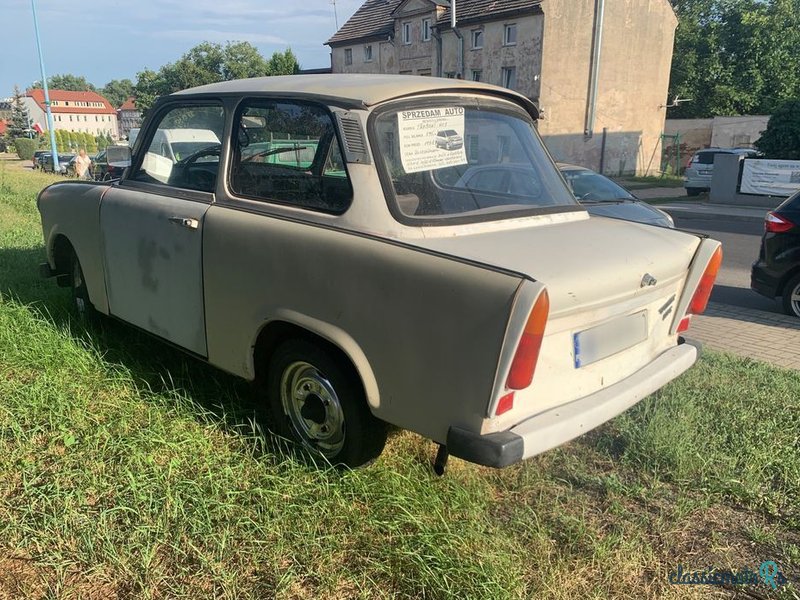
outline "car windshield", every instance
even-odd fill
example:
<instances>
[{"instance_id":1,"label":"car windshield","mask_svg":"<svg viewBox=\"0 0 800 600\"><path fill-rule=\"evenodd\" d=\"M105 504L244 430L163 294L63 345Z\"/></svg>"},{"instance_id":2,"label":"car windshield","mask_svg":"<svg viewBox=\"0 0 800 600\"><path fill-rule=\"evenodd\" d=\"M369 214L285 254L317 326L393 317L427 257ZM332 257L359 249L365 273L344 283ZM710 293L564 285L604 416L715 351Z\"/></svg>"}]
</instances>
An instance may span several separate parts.
<instances>
[{"instance_id":1,"label":"car windshield","mask_svg":"<svg viewBox=\"0 0 800 600\"><path fill-rule=\"evenodd\" d=\"M562 173L576 196L581 201L610 201L623 199L627 200L635 198L628 191L611 180L604 176L587 169L562 169Z\"/></svg>"},{"instance_id":2,"label":"car windshield","mask_svg":"<svg viewBox=\"0 0 800 600\"><path fill-rule=\"evenodd\" d=\"M574 209L577 205L543 147L529 116L520 109L499 101L460 98L452 100L406 102L383 110L374 119L371 131L376 150L392 188L394 204L393 211L399 218L432 224L446 224L454 219L479 220L506 218L514 214Z\"/></svg>"}]
</instances>

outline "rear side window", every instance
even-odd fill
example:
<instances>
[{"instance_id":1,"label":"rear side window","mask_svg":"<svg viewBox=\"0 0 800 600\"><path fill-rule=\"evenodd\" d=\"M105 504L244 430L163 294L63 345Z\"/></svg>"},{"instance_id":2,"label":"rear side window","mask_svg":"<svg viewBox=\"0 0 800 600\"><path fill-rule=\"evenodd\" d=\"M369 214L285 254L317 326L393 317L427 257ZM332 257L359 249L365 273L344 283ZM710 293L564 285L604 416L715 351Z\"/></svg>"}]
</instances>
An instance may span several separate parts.
<instances>
[{"instance_id":1,"label":"rear side window","mask_svg":"<svg viewBox=\"0 0 800 600\"><path fill-rule=\"evenodd\" d=\"M352 197L352 189L345 167L331 115L325 108L307 103L284 101L253 100L243 103L237 113L233 132L237 132L233 152L230 182L233 193L243 197L338 214L343 212L349 207Z\"/></svg>"},{"instance_id":2,"label":"rear side window","mask_svg":"<svg viewBox=\"0 0 800 600\"><path fill-rule=\"evenodd\" d=\"M731 154L727 152L711 151L713 152L698 152L696 155L696 162L702 164L713 165L714 161L714 157L718 154Z\"/></svg>"}]
</instances>

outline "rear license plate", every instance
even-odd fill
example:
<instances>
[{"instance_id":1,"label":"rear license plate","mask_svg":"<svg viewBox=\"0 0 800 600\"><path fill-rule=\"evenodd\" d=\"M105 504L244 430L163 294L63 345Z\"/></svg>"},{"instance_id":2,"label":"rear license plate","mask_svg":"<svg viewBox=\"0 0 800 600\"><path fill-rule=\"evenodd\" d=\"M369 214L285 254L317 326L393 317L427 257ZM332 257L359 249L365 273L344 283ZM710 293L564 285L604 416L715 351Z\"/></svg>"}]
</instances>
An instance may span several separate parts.
<instances>
[{"instance_id":1,"label":"rear license plate","mask_svg":"<svg viewBox=\"0 0 800 600\"><path fill-rule=\"evenodd\" d=\"M598 361L631 347L647 339L647 311L644 310L633 314L618 318L598 326L573 334L575 368L580 368Z\"/></svg>"}]
</instances>

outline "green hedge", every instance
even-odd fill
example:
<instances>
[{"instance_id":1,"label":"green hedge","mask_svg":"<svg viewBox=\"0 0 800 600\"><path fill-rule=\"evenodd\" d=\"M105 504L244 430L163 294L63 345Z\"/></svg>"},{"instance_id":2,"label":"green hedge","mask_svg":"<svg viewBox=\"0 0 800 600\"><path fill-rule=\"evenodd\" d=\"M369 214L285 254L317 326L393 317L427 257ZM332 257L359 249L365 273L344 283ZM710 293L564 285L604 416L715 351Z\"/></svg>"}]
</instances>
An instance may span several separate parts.
<instances>
[{"instance_id":1,"label":"green hedge","mask_svg":"<svg viewBox=\"0 0 800 600\"><path fill-rule=\"evenodd\" d=\"M37 144L36 140L27 138L14 138L14 144L19 158L23 160L32 160Z\"/></svg>"}]
</instances>

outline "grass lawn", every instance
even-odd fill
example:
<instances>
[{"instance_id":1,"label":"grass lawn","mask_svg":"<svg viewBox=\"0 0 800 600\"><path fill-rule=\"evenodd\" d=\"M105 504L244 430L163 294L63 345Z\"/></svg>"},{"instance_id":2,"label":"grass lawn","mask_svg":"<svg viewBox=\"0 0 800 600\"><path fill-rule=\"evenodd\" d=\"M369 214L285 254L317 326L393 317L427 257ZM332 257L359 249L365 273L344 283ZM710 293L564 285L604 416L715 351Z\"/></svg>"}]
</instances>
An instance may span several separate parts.
<instances>
[{"instance_id":1,"label":"grass lawn","mask_svg":"<svg viewBox=\"0 0 800 600\"><path fill-rule=\"evenodd\" d=\"M499 472L452 459L446 476L437 479L430 470L434 446L409 432L393 432L383 456L370 468L346 473L311 464L261 430L260 414L247 385L114 322L86 331L70 315L67 291L37 277L37 265L44 257L35 199L37 191L55 179L0 160L0 598L478 598L683 598L730 597L730 591L704 586L673 586L667 578L680 562L686 569L757 567L765 560L777 560L786 576L800 578L800 380L799 373L710 352L688 374L617 419L573 443ZM797 583L776 593L759 586L757 597L798 598Z\"/></svg>"}]
</instances>

